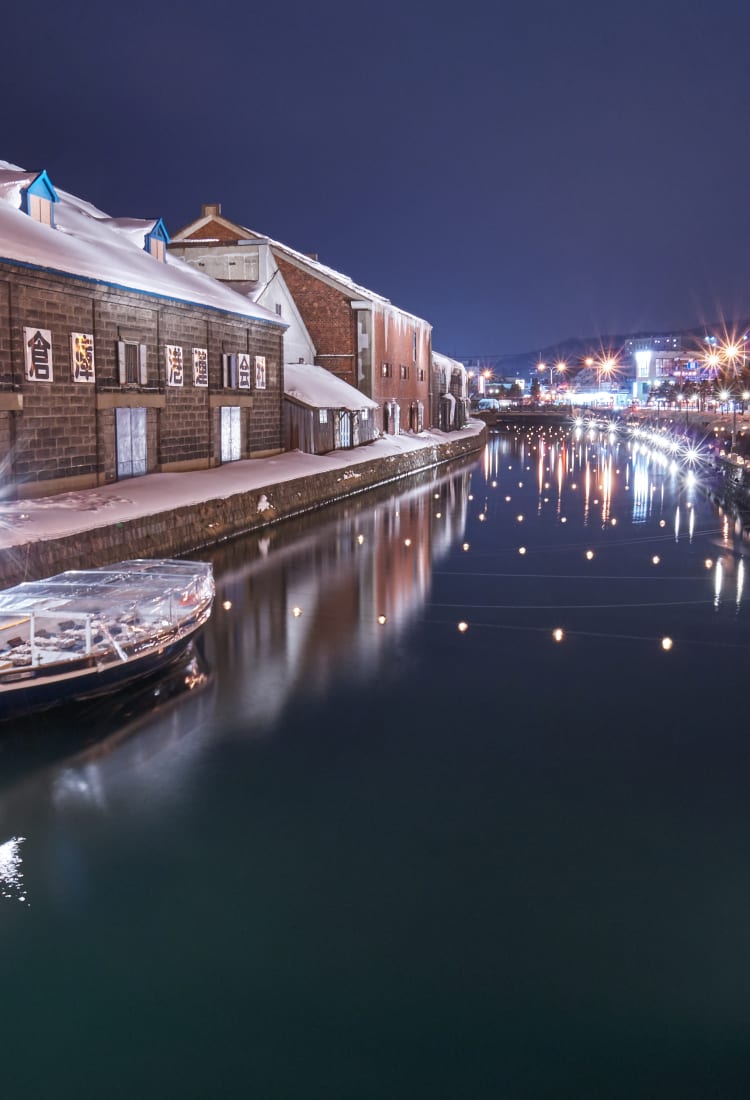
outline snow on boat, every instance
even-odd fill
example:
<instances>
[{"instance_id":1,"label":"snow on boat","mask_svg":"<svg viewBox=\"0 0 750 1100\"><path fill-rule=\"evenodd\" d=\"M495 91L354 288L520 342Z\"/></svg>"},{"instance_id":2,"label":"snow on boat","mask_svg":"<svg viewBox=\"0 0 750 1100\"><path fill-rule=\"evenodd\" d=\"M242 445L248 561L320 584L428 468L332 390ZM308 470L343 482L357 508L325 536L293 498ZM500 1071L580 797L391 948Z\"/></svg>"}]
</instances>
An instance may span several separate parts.
<instances>
[{"instance_id":1,"label":"snow on boat","mask_svg":"<svg viewBox=\"0 0 750 1100\"><path fill-rule=\"evenodd\" d=\"M110 691L168 665L182 652L210 616L214 593L212 566L208 563L158 559L129 560L97 569L67 571L42 581L26 582L0 592L0 719L73 699L84 698Z\"/></svg>"}]
</instances>

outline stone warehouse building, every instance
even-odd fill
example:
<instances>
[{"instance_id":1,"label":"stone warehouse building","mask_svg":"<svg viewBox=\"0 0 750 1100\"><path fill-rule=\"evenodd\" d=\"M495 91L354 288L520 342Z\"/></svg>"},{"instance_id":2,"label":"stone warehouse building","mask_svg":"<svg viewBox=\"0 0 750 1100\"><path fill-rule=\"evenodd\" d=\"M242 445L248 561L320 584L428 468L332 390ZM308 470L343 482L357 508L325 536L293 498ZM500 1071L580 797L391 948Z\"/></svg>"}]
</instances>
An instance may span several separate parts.
<instances>
[{"instance_id":1,"label":"stone warehouse building","mask_svg":"<svg viewBox=\"0 0 750 1100\"><path fill-rule=\"evenodd\" d=\"M0 161L0 421L1 491L7 496L31 497L84 488L155 471L190 471L237 459L269 456L282 450L283 340L286 322L278 315L168 254L169 237L162 221L111 218L84 201L57 189L45 172L29 172Z\"/></svg>"},{"instance_id":2,"label":"stone warehouse building","mask_svg":"<svg viewBox=\"0 0 750 1100\"><path fill-rule=\"evenodd\" d=\"M266 302L270 294L284 295L274 305L295 331L294 344L303 347L306 338L312 344L313 363L327 369L377 403L376 429L394 432L431 427L434 407L430 323L395 306L386 298L355 283L351 278L320 263L315 256L309 256L222 217L220 204L203 205L201 217L173 234L169 249L192 264L232 284L256 300ZM294 345L287 337L288 349Z\"/></svg>"}]
</instances>

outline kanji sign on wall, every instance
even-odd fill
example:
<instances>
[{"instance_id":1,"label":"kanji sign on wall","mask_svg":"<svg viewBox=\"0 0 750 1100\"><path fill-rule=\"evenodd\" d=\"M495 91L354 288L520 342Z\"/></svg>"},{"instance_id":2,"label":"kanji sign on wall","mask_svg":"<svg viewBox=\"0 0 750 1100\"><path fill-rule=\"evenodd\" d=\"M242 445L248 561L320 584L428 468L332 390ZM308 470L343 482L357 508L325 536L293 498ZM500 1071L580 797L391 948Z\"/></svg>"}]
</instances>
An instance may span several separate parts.
<instances>
[{"instance_id":1,"label":"kanji sign on wall","mask_svg":"<svg viewBox=\"0 0 750 1100\"><path fill-rule=\"evenodd\" d=\"M165 345L167 376L167 385L172 386L183 386L184 380L183 355L183 350L181 346Z\"/></svg>"},{"instance_id":2,"label":"kanji sign on wall","mask_svg":"<svg viewBox=\"0 0 750 1100\"><path fill-rule=\"evenodd\" d=\"M251 389L250 370L250 363L249 356L241 353L238 357L238 388Z\"/></svg>"},{"instance_id":3,"label":"kanji sign on wall","mask_svg":"<svg viewBox=\"0 0 750 1100\"><path fill-rule=\"evenodd\" d=\"M208 369L207 348L193 348L193 382L195 386L204 387L208 387Z\"/></svg>"},{"instance_id":4,"label":"kanji sign on wall","mask_svg":"<svg viewBox=\"0 0 750 1100\"><path fill-rule=\"evenodd\" d=\"M255 385L256 389L266 389L266 357L257 355L255 357Z\"/></svg>"},{"instance_id":5,"label":"kanji sign on wall","mask_svg":"<svg viewBox=\"0 0 750 1100\"><path fill-rule=\"evenodd\" d=\"M72 332L71 337L71 349L72 377L74 382L89 383L95 383L94 339L92 334Z\"/></svg>"},{"instance_id":6,"label":"kanji sign on wall","mask_svg":"<svg viewBox=\"0 0 750 1100\"><path fill-rule=\"evenodd\" d=\"M53 382L53 373L51 347L51 330L46 330L24 327L25 376L27 381Z\"/></svg>"}]
</instances>

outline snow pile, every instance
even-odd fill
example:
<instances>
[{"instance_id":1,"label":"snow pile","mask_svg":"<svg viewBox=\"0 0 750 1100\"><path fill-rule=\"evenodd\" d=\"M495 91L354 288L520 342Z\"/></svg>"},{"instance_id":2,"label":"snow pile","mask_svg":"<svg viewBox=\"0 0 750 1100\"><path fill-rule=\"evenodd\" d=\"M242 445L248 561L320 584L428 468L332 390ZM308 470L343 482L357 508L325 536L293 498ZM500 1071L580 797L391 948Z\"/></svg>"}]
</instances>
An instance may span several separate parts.
<instances>
[{"instance_id":1,"label":"snow pile","mask_svg":"<svg viewBox=\"0 0 750 1100\"><path fill-rule=\"evenodd\" d=\"M85 201L56 188L60 201L54 204L54 228L40 223L21 210L21 192L38 176L0 160L0 259L87 278L114 286L219 309L286 328L275 314L168 253L164 263L144 250L145 238L157 223L157 219L112 218Z\"/></svg>"},{"instance_id":2,"label":"snow pile","mask_svg":"<svg viewBox=\"0 0 750 1100\"><path fill-rule=\"evenodd\" d=\"M287 364L284 368L284 387L286 396L306 405L316 408L359 410L365 408L378 408L377 403L364 395L354 387L324 368L311 364Z\"/></svg>"}]
</instances>

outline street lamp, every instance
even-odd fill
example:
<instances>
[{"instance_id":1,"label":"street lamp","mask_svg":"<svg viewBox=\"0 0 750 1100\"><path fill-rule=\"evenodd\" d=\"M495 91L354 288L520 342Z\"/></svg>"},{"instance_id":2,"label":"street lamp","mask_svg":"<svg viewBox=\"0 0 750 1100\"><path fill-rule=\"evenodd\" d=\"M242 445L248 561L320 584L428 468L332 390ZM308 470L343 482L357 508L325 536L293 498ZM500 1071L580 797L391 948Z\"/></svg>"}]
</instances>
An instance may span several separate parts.
<instances>
[{"instance_id":1,"label":"street lamp","mask_svg":"<svg viewBox=\"0 0 750 1100\"><path fill-rule=\"evenodd\" d=\"M555 365L555 369L559 376L558 387L564 377L568 367L567 363L563 360L558 360ZM550 372L551 381L552 379L552 372Z\"/></svg>"},{"instance_id":2,"label":"street lamp","mask_svg":"<svg viewBox=\"0 0 750 1100\"><path fill-rule=\"evenodd\" d=\"M601 379L603 373L606 376L608 383L616 367L616 360L612 357L597 361L597 403L600 404Z\"/></svg>"},{"instance_id":3,"label":"street lamp","mask_svg":"<svg viewBox=\"0 0 750 1100\"><path fill-rule=\"evenodd\" d=\"M725 389L720 392L719 396L725 404L725 412L728 411L727 405L730 399L732 400L732 427L731 438L730 453L734 452L735 448L736 434L736 402L733 394L729 389Z\"/></svg>"},{"instance_id":4,"label":"street lamp","mask_svg":"<svg viewBox=\"0 0 750 1100\"><path fill-rule=\"evenodd\" d=\"M539 372L543 372L549 369L550 373L550 389L552 386L552 374L553 368L551 365L549 368L545 362L540 361L537 365L537 369Z\"/></svg>"},{"instance_id":5,"label":"street lamp","mask_svg":"<svg viewBox=\"0 0 750 1100\"><path fill-rule=\"evenodd\" d=\"M737 344L733 342L727 344L722 347L721 352L723 358L727 364L732 374L736 375L737 371L737 362L741 355L741 350Z\"/></svg>"}]
</instances>

